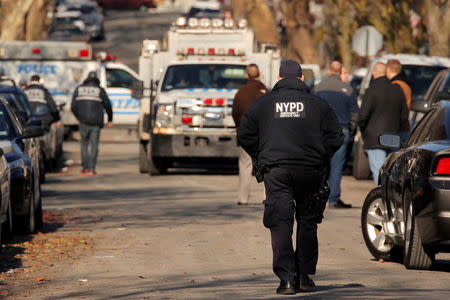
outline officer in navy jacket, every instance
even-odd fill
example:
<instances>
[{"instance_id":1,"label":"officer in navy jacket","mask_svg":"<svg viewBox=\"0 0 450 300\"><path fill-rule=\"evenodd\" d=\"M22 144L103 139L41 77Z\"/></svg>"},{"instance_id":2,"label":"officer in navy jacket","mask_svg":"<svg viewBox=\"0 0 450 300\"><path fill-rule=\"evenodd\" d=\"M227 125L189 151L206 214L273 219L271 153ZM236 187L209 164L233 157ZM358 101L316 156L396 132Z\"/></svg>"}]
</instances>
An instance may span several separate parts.
<instances>
[{"instance_id":1,"label":"officer in navy jacket","mask_svg":"<svg viewBox=\"0 0 450 300\"><path fill-rule=\"evenodd\" d=\"M28 99L30 104L30 108L34 116L42 121L42 126L45 130L49 130L51 124L60 120L60 117L58 109L51 95L47 89L41 84L39 75L33 75L30 80L30 83L24 91Z\"/></svg>"},{"instance_id":2,"label":"officer in navy jacket","mask_svg":"<svg viewBox=\"0 0 450 300\"><path fill-rule=\"evenodd\" d=\"M269 94L261 97L256 101L252 102L246 111L238 129L238 140L243 149L253 158L258 160L265 168L264 182L266 190L265 210L263 220L264 226L270 229L273 249L273 271L281 279L277 294L294 294L296 288L310 290L316 287L309 275L315 274L318 256L317 225L313 216L305 215L298 211L307 198L318 190L323 180L323 170L334 153L343 144L343 135L336 114L325 100L310 94L308 86L303 82L302 70L299 64L292 60L282 62L279 75L281 79ZM292 244L292 233L295 215L297 220L297 248L295 253Z\"/></svg>"},{"instance_id":3,"label":"officer in navy jacket","mask_svg":"<svg viewBox=\"0 0 450 300\"><path fill-rule=\"evenodd\" d=\"M83 84L77 87L73 95L71 106L72 111L80 123L79 126L81 138L81 144L82 166L81 175L86 176L96 176L97 174L95 169L98 155L98 146L100 133L100 129L104 126L104 111L106 111L108 118L108 127L112 127L112 110L110 101L104 89L100 86L100 82L97 76L96 72L90 72ZM88 153L88 147L90 143L90 150Z\"/></svg>"}]
</instances>

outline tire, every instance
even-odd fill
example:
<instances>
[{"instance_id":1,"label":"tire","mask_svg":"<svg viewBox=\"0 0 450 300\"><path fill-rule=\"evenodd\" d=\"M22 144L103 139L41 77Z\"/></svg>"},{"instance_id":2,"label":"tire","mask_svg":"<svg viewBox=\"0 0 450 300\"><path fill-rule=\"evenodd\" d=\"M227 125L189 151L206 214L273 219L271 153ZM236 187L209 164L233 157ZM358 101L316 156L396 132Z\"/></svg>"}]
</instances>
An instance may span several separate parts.
<instances>
[{"instance_id":1,"label":"tire","mask_svg":"<svg viewBox=\"0 0 450 300\"><path fill-rule=\"evenodd\" d=\"M143 4L141 4L138 8L138 10L143 12L148 10L149 8L147 5Z\"/></svg>"},{"instance_id":2,"label":"tire","mask_svg":"<svg viewBox=\"0 0 450 300\"><path fill-rule=\"evenodd\" d=\"M359 180L363 180L370 179L371 173L368 158L365 152L363 143L361 139L361 137L359 140L354 142L355 148L353 162L353 168L352 173L355 178Z\"/></svg>"},{"instance_id":3,"label":"tire","mask_svg":"<svg viewBox=\"0 0 450 300\"><path fill-rule=\"evenodd\" d=\"M45 183L46 179L46 173L45 160L43 155L41 153L41 155L39 159L39 179L41 184Z\"/></svg>"},{"instance_id":4,"label":"tire","mask_svg":"<svg viewBox=\"0 0 450 300\"><path fill-rule=\"evenodd\" d=\"M142 141L141 141L139 145L139 170L141 174L146 173L148 173L149 169L149 162L147 154L147 148L151 146L150 145L148 142Z\"/></svg>"},{"instance_id":5,"label":"tire","mask_svg":"<svg viewBox=\"0 0 450 300\"><path fill-rule=\"evenodd\" d=\"M388 222L387 219L388 217L386 208L382 200L382 191L381 187L377 187L370 191L365 200L362 208L361 217L361 227L364 240L368 249L375 259L379 260L380 259L394 261L399 261L401 251L399 251L400 248L390 239L386 230Z\"/></svg>"},{"instance_id":6,"label":"tire","mask_svg":"<svg viewBox=\"0 0 450 300\"><path fill-rule=\"evenodd\" d=\"M148 172L150 176L161 175L167 173L167 167L164 162L161 158L152 157L151 144L150 142L147 148L147 149L148 168Z\"/></svg>"},{"instance_id":7,"label":"tire","mask_svg":"<svg viewBox=\"0 0 450 300\"><path fill-rule=\"evenodd\" d=\"M43 217L42 202L42 198L40 195L40 197L37 209L36 208L35 219L35 225L36 229L42 229L43 225ZM40 194L41 196L41 193Z\"/></svg>"},{"instance_id":8,"label":"tire","mask_svg":"<svg viewBox=\"0 0 450 300\"><path fill-rule=\"evenodd\" d=\"M413 200L412 202L408 196L412 193L408 191L404 193L406 198L405 222L405 239L404 258L403 262L406 268L409 269L427 270L431 268L434 260L434 253L427 253L424 248L419 232L415 217L414 216L414 207Z\"/></svg>"},{"instance_id":9,"label":"tire","mask_svg":"<svg viewBox=\"0 0 450 300\"><path fill-rule=\"evenodd\" d=\"M1 240L2 244L10 240L11 240L13 231L12 230L13 227L12 222L12 214L11 203L11 199L9 199L7 214L7 220L0 225L1 229L0 229L2 232Z\"/></svg>"},{"instance_id":10,"label":"tire","mask_svg":"<svg viewBox=\"0 0 450 300\"><path fill-rule=\"evenodd\" d=\"M14 220L14 223L13 228L20 234L28 234L35 233L36 229L35 219L34 190L33 183L31 183L30 193L30 197L29 210L27 215L23 216L16 216Z\"/></svg>"}]
</instances>

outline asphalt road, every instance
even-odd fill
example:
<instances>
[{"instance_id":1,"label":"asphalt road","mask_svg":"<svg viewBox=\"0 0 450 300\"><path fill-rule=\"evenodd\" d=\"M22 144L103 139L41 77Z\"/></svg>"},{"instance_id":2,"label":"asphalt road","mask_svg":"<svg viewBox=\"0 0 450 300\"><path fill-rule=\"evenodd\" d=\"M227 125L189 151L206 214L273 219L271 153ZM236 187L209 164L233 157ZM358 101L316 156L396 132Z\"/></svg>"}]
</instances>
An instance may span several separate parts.
<instances>
[{"instance_id":1,"label":"asphalt road","mask_svg":"<svg viewBox=\"0 0 450 300\"><path fill-rule=\"evenodd\" d=\"M279 281L271 271L272 258L269 231L262 226L262 187L254 183L252 187L252 206L240 207L236 206L238 178L236 174L221 174L220 169L213 172L173 170L169 175L152 177L138 173L138 141L123 131L104 129L98 164L99 177L89 178L79 176L79 145L76 140L65 144L66 156L71 164L66 174L50 175L43 189L45 210L78 211L76 221L59 229L63 234L75 230L80 234L89 235L95 242L94 250L84 254L73 268L71 261L60 261L42 270L46 282L31 289L25 294L15 293L9 299L282 299L274 293ZM319 289L313 293L295 295L312 299L449 299L450 255L437 255L438 263L434 271L411 271L397 263L373 261L364 244L360 227L360 210L365 196L372 187L372 181L357 181L347 175L343 180L343 198L355 207L348 210L327 210L325 220L319 227L319 240L320 254L317 273L314 277Z\"/></svg>"}]
</instances>

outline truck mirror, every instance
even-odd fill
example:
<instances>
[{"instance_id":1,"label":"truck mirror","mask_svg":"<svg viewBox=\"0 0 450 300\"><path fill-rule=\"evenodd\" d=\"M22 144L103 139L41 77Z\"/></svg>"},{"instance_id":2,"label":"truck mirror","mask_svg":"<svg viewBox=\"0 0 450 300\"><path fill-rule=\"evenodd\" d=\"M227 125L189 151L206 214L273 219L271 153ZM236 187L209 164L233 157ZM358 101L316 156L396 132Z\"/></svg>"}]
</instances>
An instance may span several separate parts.
<instances>
[{"instance_id":1,"label":"truck mirror","mask_svg":"<svg viewBox=\"0 0 450 300\"><path fill-rule=\"evenodd\" d=\"M137 80L133 82L132 87L132 97L139 99L143 98L143 81Z\"/></svg>"}]
</instances>

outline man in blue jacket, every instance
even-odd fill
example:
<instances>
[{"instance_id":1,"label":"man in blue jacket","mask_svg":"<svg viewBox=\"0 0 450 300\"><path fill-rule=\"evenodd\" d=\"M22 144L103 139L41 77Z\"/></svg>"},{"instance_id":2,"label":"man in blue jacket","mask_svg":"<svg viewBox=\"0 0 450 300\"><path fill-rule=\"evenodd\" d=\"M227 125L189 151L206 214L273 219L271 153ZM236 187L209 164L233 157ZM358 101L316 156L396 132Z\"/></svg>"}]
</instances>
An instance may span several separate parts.
<instances>
[{"instance_id":1,"label":"man in blue jacket","mask_svg":"<svg viewBox=\"0 0 450 300\"><path fill-rule=\"evenodd\" d=\"M357 105L357 101L352 88L341 80L342 64L337 61L333 61L330 65L328 72L328 77L320 82L315 88L316 95L327 101L334 110L337 116L345 138L343 144L330 160L329 181L330 188L329 205L330 208L351 208L352 204L346 204L340 199L341 193L340 187L344 165L346 160L347 147L351 137L352 133L356 131L356 120L359 109Z\"/></svg>"},{"instance_id":2,"label":"man in blue jacket","mask_svg":"<svg viewBox=\"0 0 450 300\"><path fill-rule=\"evenodd\" d=\"M71 106L72 111L79 122L79 127L81 138L81 144L82 166L81 175L88 176L98 176L95 169L98 155L98 147L100 134L100 130L104 125L104 111L106 111L108 118L108 128L112 127L112 110L110 101L105 90L100 86L100 82L97 76L96 72L90 72L83 84L77 87L73 95ZM87 150L90 143L90 152Z\"/></svg>"},{"instance_id":3,"label":"man in blue jacket","mask_svg":"<svg viewBox=\"0 0 450 300\"><path fill-rule=\"evenodd\" d=\"M271 232L273 255L273 271L280 279L280 284L276 291L280 294L295 294L295 287L305 291L315 289L315 282L308 276L315 274L318 255L317 224L314 216L306 214L301 208L308 197L318 191L323 179L323 170L334 153L343 144L343 134L333 109L321 98L311 95L308 87L303 81L304 77L300 65L292 59L281 63L279 75L281 79L274 87L272 92L251 103L246 111L238 129L238 140L243 149L263 166L266 195L263 223ZM297 220L297 244L295 253L291 242L295 215Z\"/></svg>"}]
</instances>

